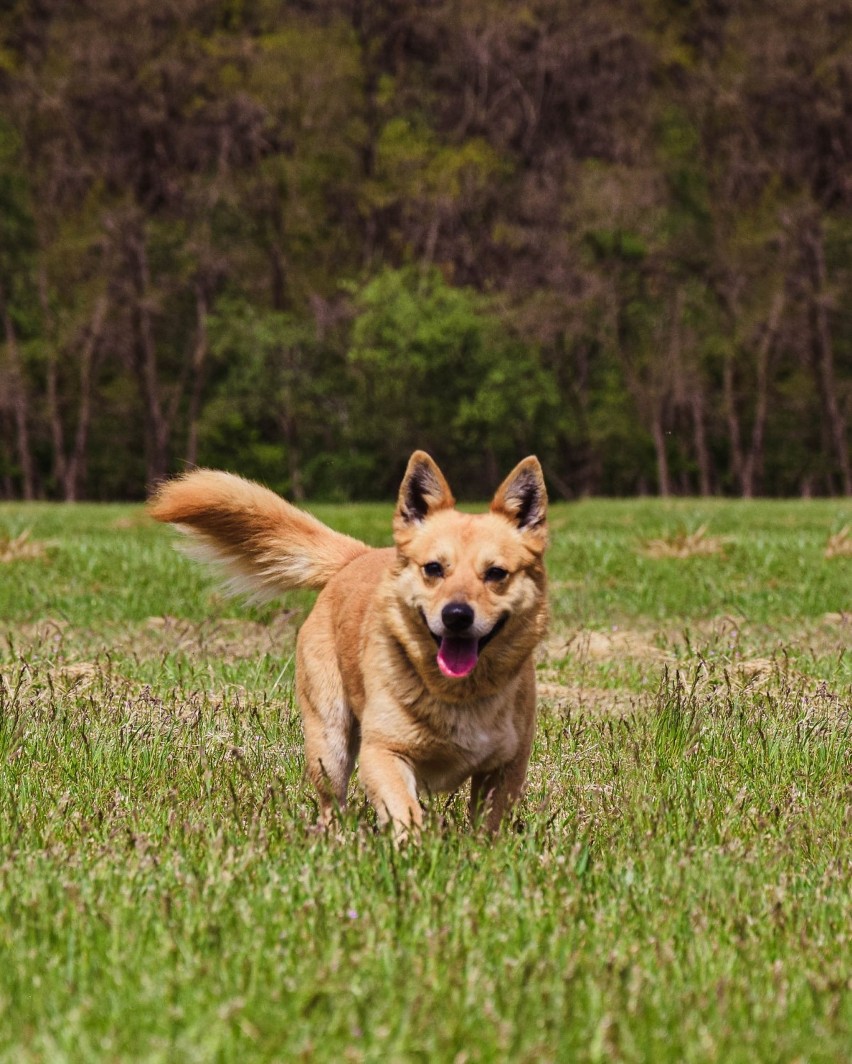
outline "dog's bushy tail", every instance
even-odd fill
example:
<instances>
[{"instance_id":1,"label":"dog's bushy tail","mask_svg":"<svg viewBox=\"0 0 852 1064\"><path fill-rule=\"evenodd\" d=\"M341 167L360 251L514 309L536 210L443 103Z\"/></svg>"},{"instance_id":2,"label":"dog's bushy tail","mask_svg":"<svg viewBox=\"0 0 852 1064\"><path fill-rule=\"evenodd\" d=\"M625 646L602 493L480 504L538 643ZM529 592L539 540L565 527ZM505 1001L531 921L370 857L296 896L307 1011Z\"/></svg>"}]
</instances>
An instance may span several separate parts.
<instances>
[{"instance_id":1,"label":"dog's bushy tail","mask_svg":"<svg viewBox=\"0 0 852 1064\"><path fill-rule=\"evenodd\" d=\"M228 591L257 600L270 598L284 590L296 588L320 588L351 560L370 549L364 543L334 531L307 513L291 505L268 489L229 473L203 469L194 471L160 486L149 502L149 512L154 519L176 525L192 539L189 553L200 560L215 563L226 572Z\"/></svg>"}]
</instances>

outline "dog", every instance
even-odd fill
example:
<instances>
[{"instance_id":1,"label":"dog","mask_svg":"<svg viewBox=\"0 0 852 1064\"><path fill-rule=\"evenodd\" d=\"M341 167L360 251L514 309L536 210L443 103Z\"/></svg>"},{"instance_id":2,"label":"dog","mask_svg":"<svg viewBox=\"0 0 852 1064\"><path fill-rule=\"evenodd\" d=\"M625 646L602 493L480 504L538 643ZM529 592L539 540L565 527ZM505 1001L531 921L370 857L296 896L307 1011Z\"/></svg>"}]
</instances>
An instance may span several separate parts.
<instances>
[{"instance_id":1,"label":"dog","mask_svg":"<svg viewBox=\"0 0 852 1064\"><path fill-rule=\"evenodd\" d=\"M428 453L416 451L408 461L393 519L394 548L376 549L331 529L267 489L229 473L200 469L161 485L148 504L155 520L174 524L194 541L190 552L227 570L229 591L265 598L295 587L321 590L297 637L296 692L302 714L308 774L320 797L320 823L326 827L345 805L349 782L360 750L360 781L383 826L389 823L398 839L417 834L423 825L418 792L453 792L470 778L470 820L494 831L522 792L533 742L536 714L534 651L546 628L548 616L545 567L547 494L540 464L532 455L519 463L497 490L486 514L460 513L445 477Z\"/></svg>"}]
</instances>

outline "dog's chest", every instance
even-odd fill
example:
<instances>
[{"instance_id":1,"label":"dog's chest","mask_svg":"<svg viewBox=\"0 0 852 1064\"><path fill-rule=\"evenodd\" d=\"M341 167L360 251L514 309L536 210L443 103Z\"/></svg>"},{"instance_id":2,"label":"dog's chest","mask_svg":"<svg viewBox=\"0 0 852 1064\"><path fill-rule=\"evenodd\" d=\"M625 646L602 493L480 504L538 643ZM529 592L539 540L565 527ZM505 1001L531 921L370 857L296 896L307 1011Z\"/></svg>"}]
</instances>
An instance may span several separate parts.
<instances>
[{"instance_id":1,"label":"dog's chest","mask_svg":"<svg viewBox=\"0 0 852 1064\"><path fill-rule=\"evenodd\" d=\"M442 722L441 735L428 744L429 750L416 767L418 776L432 791L453 790L472 774L491 771L511 760L516 751L518 739L514 723L510 715L471 711L468 707L442 705L436 707Z\"/></svg>"},{"instance_id":2,"label":"dog's chest","mask_svg":"<svg viewBox=\"0 0 852 1064\"><path fill-rule=\"evenodd\" d=\"M514 745L515 733L510 721L501 721L497 727L491 722L481 722L475 719L467 720L461 717L452 732L452 738L455 745L478 764L489 759L495 754L508 752L507 748Z\"/></svg>"}]
</instances>

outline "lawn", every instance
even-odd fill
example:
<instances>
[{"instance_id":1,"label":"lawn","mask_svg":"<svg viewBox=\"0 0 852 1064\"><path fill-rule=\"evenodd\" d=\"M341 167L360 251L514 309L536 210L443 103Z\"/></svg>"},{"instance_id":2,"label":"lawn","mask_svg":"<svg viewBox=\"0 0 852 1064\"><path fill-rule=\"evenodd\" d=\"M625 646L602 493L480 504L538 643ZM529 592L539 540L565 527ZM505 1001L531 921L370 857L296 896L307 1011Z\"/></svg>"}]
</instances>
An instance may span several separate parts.
<instances>
[{"instance_id":1,"label":"lawn","mask_svg":"<svg viewBox=\"0 0 852 1064\"><path fill-rule=\"evenodd\" d=\"M346 820L329 836L315 832L316 805L306 781L293 685L294 635L311 601L307 592L253 609L223 598L202 572L173 550L173 535L128 506L0 505L0 1061L450 1061L846 1062L852 1046L852 572L850 501L749 502L642 500L553 506L550 560L552 627L539 661L540 719L527 793L515 819L496 840L466 830L463 795L428 800L428 830L420 846L393 847L355 787ZM331 525L379 545L388 542L389 506L315 507Z\"/></svg>"}]
</instances>

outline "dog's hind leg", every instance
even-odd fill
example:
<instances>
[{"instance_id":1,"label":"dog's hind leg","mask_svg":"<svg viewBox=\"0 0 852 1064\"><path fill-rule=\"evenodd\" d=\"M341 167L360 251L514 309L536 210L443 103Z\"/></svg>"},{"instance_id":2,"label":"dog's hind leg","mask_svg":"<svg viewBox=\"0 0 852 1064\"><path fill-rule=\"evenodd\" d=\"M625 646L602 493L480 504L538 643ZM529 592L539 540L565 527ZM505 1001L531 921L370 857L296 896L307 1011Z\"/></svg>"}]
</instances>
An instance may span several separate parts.
<instances>
[{"instance_id":1,"label":"dog's hind leg","mask_svg":"<svg viewBox=\"0 0 852 1064\"><path fill-rule=\"evenodd\" d=\"M345 808L348 786L360 745L360 727L357 720L341 699L332 706L324 705L321 713L305 696L299 698L302 713L308 774L318 793L320 804L320 819L323 826L328 826L335 813Z\"/></svg>"},{"instance_id":2,"label":"dog's hind leg","mask_svg":"<svg viewBox=\"0 0 852 1064\"><path fill-rule=\"evenodd\" d=\"M512 808L521 796L526 777L529 754L526 749L510 763L492 772L485 774L476 774L472 775L469 813L471 824L475 826L484 818L486 829L491 832L497 831L506 812Z\"/></svg>"},{"instance_id":3,"label":"dog's hind leg","mask_svg":"<svg viewBox=\"0 0 852 1064\"><path fill-rule=\"evenodd\" d=\"M318 793L320 804L320 822L327 827L336 812L345 808L348 787L360 746L360 726L348 704L341 675L334 654L306 654L301 639L297 651L297 695L302 716L308 774Z\"/></svg>"}]
</instances>

